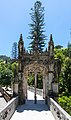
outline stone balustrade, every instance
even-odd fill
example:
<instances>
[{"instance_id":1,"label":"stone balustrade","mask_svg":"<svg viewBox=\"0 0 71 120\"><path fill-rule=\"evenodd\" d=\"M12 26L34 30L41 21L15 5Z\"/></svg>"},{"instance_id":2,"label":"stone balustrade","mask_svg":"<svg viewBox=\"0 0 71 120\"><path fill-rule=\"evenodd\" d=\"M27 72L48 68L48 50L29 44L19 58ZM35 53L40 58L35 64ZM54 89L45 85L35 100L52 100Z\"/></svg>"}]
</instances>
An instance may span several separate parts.
<instances>
[{"instance_id":1,"label":"stone balustrade","mask_svg":"<svg viewBox=\"0 0 71 120\"><path fill-rule=\"evenodd\" d=\"M0 112L0 120L10 120L10 119L15 111L16 108L18 104L18 97L14 97L16 98L11 99L7 104Z\"/></svg>"},{"instance_id":2,"label":"stone balustrade","mask_svg":"<svg viewBox=\"0 0 71 120\"><path fill-rule=\"evenodd\" d=\"M48 96L47 95L47 100L48 106L50 109L55 119L56 120L71 120L71 116L61 107L58 103ZM42 89L36 89L37 93L37 94L42 95ZM34 92L34 87L30 87L29 85L28 89L33 92Z\"/></svg>"},{"instance_id":3,"label":"stone balustrade","mask_svg":"<svg viewBox=\"0 0 71 120\"><path fill-rule=\"evenodd\" d=\"M51 97L50 100L50 109L55 118L55 120L71 120L71 116L63 109L61 108L59 104L57 104Z\"/></svg>"},{"instance_id":4,"label":"stone balustrade","mask_svg":"<svg viewBox=\"0 0 71 120\"><path fill-rule=\"evenodd\" d=\"M13 96L13 91L9 88L5 89L7 88L3 87L2 86L1 90L0 90L2 95L7 102L11 100Z\"/></svg>"}]
</instances>

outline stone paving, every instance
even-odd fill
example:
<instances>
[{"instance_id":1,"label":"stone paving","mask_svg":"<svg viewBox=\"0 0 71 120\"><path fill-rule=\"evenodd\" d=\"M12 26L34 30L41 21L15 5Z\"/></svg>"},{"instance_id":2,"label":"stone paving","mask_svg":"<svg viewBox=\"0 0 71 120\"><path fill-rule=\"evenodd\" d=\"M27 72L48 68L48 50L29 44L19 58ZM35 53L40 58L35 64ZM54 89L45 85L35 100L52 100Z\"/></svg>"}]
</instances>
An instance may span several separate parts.
<instances>
[{"instance_id":1,"label":"stone paving","mask_svg":"<svg viewBox=\"0 0 71 120\"><path fill-rule=\"evenodd\" d=\"M28 91L28 101L27 99L26 104L18 106L18 107L15 112L11 119L9 120L55 120L51 112L47 106L46 104L45 106L45 102L42 97L43 96L37 95L37 101L38 99L37 104L34 104L34 93L30 91Z\"/></svg>"},{"instance_id":2,"label":"stone paving","mask_svg":"<svg viewBox=\"0 0 71 120\"><path fill-rule=\"evenodd\" d=\"M0 112L7 104L7 103L4 98L3 99L1 92L0 95Z\"/></svg>"}]
</instances>

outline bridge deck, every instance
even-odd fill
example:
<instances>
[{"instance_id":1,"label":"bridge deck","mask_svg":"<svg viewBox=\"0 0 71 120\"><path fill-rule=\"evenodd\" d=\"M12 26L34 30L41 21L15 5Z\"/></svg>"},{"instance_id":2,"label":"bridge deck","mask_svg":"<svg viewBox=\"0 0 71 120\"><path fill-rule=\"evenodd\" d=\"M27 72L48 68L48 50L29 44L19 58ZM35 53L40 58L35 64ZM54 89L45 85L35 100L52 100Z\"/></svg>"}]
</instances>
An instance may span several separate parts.
<instances>
[{"instance_id":1,"label":"bridge deck","mask_svg":"<svg viewBox=\"0 0 71 120\"><path fill-rule=\"evenodd\" d=\"M43 99L40 95L37 95L37 101L38 99L37 104L34 104L34 100L33 102L34 98L34 93L29 91L28 92L28 100L27 100L25 105L20 105L16 110L14 114L11 119L12 120L55 120L51 112L48 108L46 104L45 106L45 101Z\"/></svg>"}]
</instances>

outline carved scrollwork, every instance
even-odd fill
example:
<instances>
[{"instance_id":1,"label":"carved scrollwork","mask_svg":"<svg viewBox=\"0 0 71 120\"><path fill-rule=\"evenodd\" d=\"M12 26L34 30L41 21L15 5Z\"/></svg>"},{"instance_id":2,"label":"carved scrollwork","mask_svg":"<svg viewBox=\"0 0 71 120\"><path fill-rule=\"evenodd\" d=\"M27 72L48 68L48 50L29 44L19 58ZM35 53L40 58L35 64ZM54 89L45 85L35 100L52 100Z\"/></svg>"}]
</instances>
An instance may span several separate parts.
<instances>
[{"instance_id":1,"label":"carved scrollwork","mask_svg":"<svg viewBox=\"0 0 71 120\"><path fill-rule=\"evenodd\" d=\"M44 70L46 75L48 73L48 69L46 68L47 67L41 64L38 64L36 60L34 63L26 66L23 71L25 75L27 71L27 73L33 72L34 73L39 73L39 71L42 75Z\"/></svg>"}]
</instances>

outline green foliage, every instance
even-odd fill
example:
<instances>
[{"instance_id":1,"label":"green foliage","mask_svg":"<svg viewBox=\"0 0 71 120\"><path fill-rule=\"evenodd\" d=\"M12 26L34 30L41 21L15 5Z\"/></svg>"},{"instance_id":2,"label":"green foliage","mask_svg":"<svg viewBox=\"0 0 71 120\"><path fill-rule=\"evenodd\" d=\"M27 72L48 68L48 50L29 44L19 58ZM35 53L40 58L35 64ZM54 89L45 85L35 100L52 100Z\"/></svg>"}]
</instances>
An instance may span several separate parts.
<instances>
[{"instance_id":1,"label":"green foliage","mask_svg":"<svg viewBox=\"0 0 71 120\"><path fill-rule=\"evenodd\" d=\"M18 63L17 62L13 62L11 65L11 68L14 75L15 70L15 68L18 73Z\"/></svg>"},{"instance_id":2,"label":"green foliage","mask_svg":"<svg viewBox=\"0 0 71 120\"><path fill-rule=\"evenodd\" d=\"M11 61L10 57L8 57L5 55L0 55L0 60L7 61L7 62L11 62Z\"/></svg>"},{"instance_id":3,"label":"green foliage","mask_svg":"<svg viewBox=\"0 0 71 120\"><path fill-rule=\"evenodd\" d=\"M66 57L63 63L61 70L61 72L59 80L59 91L60 93L65 92L71 93L71 59L67 57Z\"/></svg>"},{"instance_id":4,"label":"green foliage","mask_svg":"<svg viewBox=\"0 0 71 120\"><path fill-rule=\"evenodd\" d=\"M71 59L68 54L68 49L55 49L55 58L56 58L60 59L61 71L59 78L59 91L60 93L64 92L68 92L71 93L71 88L70 90L71 86Z\"/></svg>"},{"instance_id":5,"label":"green foliage","mask_svg":"<svg viewBox=\"0 0 71 120\"><path fill-rule=\"evenodd\" d=\"M31 86L35 86L35 77L33 73L29 73L28 80L28 85ZM43 87L42 75L39 73L37 76L37 86L36 87L40 89L44 88Z\"/></svg>"},{"instance_id":6,"label":"green foliage","mask_svg":"<svg viewBox=\"0 0 71 120\"><path fill-rule=\"evenodd\" d=\"M28 80L28 85L30 86L34 86L34 78L35 80L34 75L33 73L29 73Z\"/></svg>"},{"instance_id":7,"label":"green foliage","mask_svg":"<svg viewBox=\"0 0 71 120\"><path fill-rule=\"evenodd\" d=\"M31 36L27 37L33 41L31 42L29 48L33 51L35 51L36 46L37 46L37 50L40 52L42 52L44 48L45 44L45 38L46 38L44 34L45 30L44 32L44 24L45 26L44 21L44 7L42 7L42 3L40 1L36 1L34 5L34 8L31 8L31 11L33 12L30 13L32 22L33 23L29 24L30 28L30 35Z\"/></svg>"},{"instance_id":8,"label":"green foliage","mask_svg":"<svg viewBox=\"0 0 71 120\"><path fill-rule=\"evenodd\" d=\"M68 49L71 48L71 42L68 42Z\"/></svg>"},{"instance_id":9,"label":"green foliage","mask_svg":"<svg viewBox=\"0 0 71 120\"><path fill-rule=\"evenodd\" d=\"M62 89L65 89L62 91L69 91L67 92L71 93L71 59L70 58L66 58L64 62L64 65L62 69L63 72L61 74L62 82L63 86L62 84Z\"/></svg>"},{"instance_id":10,"label":"green foliage","mask_svg":"<svg viewBox=\"0 0 71 120\"><path fill-rule=\"evenodd\" d=\"M68 54L71 59L71 43L69 41L68 43Z\"/></svg>"},{"instance_id":11,"label":"green foliage","mask_svg":"<svg viewBox=\"0 0 71 120\"><path fill-rule=\"evenodd\" d=\"M71 96L66 97L68 96L61 96L63 97L59 97L58 101L61 107L64 109L71 115Z\"/></svg>"},{"instance_id":12,"label":"green foliage","mask_svg":"<svg viewBox=\"0 0 71 120\"><path fill-rule=\"evenodd\" d=\"M41 74L39 73L37 77L37 88L42 89L43 89L43 83L42 79L43 79Z\"/></svg>"},{"instance_id":13,"label":"green foliage","mask_svg":"<svg viewBox=\"0 0 71 120\"><path fill-rule=\"evenodd\" d=\"M3 63L5 62L2 60L0 62L0 85L5 86L11 85L11 82L13 75L11 67L11 64L9 63L5 64L7 63Z\"/></svg>"},{"instance_id":14,"label":"green foliage","mask_svg":"<svg viewBox=\"0 0 71 120\"><path fill-rule=\"evenodd\" d=\"M56 48L54 49L60 49L64 47L60 45L58 45L54 47Z\"/></svg>"},{"instance_id":15,"label":"green foliage","mask_svg":"<svg viewBox=\"0 0 71 120\"><path fill-rule=\"evenodd\" d=\"M58 102L61 106L63 108L71 115L71 50L70 52L71 48L69 47L65 49L55 49L55 58L61 59L60 60L61 70L59 78L59 96L61 97L58 98Z\"/></svg>"},{"instance_id":16,"label":"green foliage","mask_svg":"<svg viewBox=\"0 0 71 120\"><path fill-rule=\"evenodd\" d=\"M64 49L54 49L55 55L54 57L60 59L61 63L61 66L64 61L65 57L64 53Z\"/></svg>"}]
</instances>

